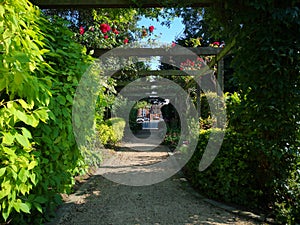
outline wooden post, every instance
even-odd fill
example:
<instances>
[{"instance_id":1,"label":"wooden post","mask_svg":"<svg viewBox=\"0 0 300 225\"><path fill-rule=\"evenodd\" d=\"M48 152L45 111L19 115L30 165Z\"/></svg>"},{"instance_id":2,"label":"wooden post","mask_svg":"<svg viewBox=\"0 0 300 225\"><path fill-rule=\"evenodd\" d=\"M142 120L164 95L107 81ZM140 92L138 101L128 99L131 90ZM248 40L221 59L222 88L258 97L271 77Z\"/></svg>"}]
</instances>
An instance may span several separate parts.
<instances>
[{"instance_id":1,"label":"wooden post","mask_svg":"<svg viewBox=\"0 0 300 225\"><path fill-rule=\"evenodd\" d=\"M223 58L219 60L217 64L217 79L219 86L220 84L221 93L218 93L219 97L221 95L224 90L224 60Z\"/></svg>"},{"instance_id":2,"label":"wooden post","mask_svg":"<svg viewBox=\"0 0 300 225\"><path fill-rule=\"evenodd\" d=\"M197 104L196 102L197 107L197 111L199 119L201 118L201 94L200 81L200 77L198 83L197 81L196 90L196 100Z\"/></svg>"}]
</instances>

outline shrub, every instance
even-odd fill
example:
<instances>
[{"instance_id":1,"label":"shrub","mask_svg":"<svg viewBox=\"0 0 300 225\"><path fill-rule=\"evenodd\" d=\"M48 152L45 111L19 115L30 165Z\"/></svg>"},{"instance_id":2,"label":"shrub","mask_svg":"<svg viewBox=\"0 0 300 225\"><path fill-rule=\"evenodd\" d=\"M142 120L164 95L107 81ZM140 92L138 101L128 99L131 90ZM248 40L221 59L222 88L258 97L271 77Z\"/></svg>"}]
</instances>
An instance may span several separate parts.
<instances>
[{"instance_id":1,"label":"shrub","mask_svg":"<svg viewBox=\"0 0 300 225\"><path fill-rule=\"evenodd\" d=\"M44 71L52 78L51 94L52 96L49 102L49 120L32 131L34 133L33 138L37 146L39 153L39 166L42 176L31 194L41 194L45 200L43 207L43 212L51 213L61 201L60 193L69 193L74 183L74 176L84 172L85 166L84 160L81 152L77 146L73 132L72 117L72 110L73 100L78 82L85 71L91 62L91 60L85 53L83 48L72 40L72 33L67 28L67 23L57 18L51 22L46 19L41 25L45 38L45 47L50 50L44 56L45 60L51 63L52 70ZM32 212L30 216L24 218L27 222L38 223L34 219L40 218L39 212Z\"/></svg>"},{"instance_id":2,"label":"shrub","mask_svg":"<svg viewBox=\"0 0 300 225\"><path fill-rule=\"evenodd\" d=\"M299 75L300 61L299 47L300 25L300 10L297 1L292 0L283 2L269 1L245 1L238 5L239 10L233 9L238 1L228 1L227 7L216 7L211 16L216 19L216 24L223 28L222 33L229 38L225 41L235 46L230 51L235 55L232 63L235 80L238 82L241 96L241 105L237 112L238 122L231 123L232 129L243 135L244 151L251 150L251 157L254 161L252 167L256 186L264 193L262 201L274 209L274 204L281 203L289 207L295 205L295 209L286 211L284 216L293 224L297 216L297 202L291 203L291 198L287 197L287 187L294 171L296 163L299 159L299 139L300 103L299 85L300 79Z\"/></svg>"},{"instance_id":3,"label":"shrub","mask_svg":"<svg viewBox=\"0 0 300 225\"><path fill-rule=\"evenodd\" d=\"M124 131L125 127L126 124L124 119L120 118L111 118L107 120L107 124L112 127L113 131L113 136L111 138L111 142L112 144L116 144L117 142L121 141L124 135Z\"/></svg>"},{"instance_id":4,"label":"shrub","mask_svg":"<svg viewBox=\"0 0 300 225\"><path fill-rule=\"evenodd\" d=\"M227 129L221 150L213 162L205 171L201 172L198 171L200 161L208 142L209 137L212 132L221 132L214 129L200 131L199 140L196 151L191 159L185 167L185 171L190 179L191 183L207 196L215 199L251 206L257 206L259 198L261 194L258 190L254 189L252 182L254 174L249 165L251 160L249 152L244 152L242 148L238 144L241 136L236 133ZM235 142L235 146L231 144Z\"/></svg>"},{"instance_id":5,"label":"shrub","mask_svg":"<svg viewBox=\"0 0 300 225\"><path fill-rule=\"evenodd\" d=\"M299 210L300 202L299 198L300 190L299 181L300 177L299 162L299 155L297 155L297 149L293 149L293 146L283 149L279 149L279 146L273 143L272 147L265 144L255 132L247 133L241 124L241 116L246 112L242 110L241 99L237 93L226 94L227 115L230 120L229 125L225 133L225 137L218 155L211 165L203 172L198 171L199 164L211 133L220 131L212 129L201 130L199 136L198 146L193 156L186 166L185 171L192 184L209 197L223 201L234 203L254 209L259 209L273 217L278 221L288 224L295 224L299 222ZM278 174L279 168L275 168L288 161L290 162L290 174L285 174L286 170ZM288 152L283 156L276 154L279 150ZM296 155L289 159L287 153ZM265 154L272 148L273 154ZM284 174L288 178L284 180L281 178ZM297 162L293 160L298 157Z\"/></svg>"},{"instance_id":6,"label":"shrub","mask_svg":"<svg viewBox=\"0 0 300 225\"><path fill-rule=\"evenodd\" d=\"M0 16L3 28L0 34L0 39L5 41L0 45L1 55L0 92L2 101L0 107L0 177L1 189L0 194L1 216L5 222L11 218L11 224L40 224L47 218L46 213L52 210L61 200L59 193L70 191L73 181L73 176L83 168L83 160L80 152L76 144L72 129L71 111L73 98L78 81L89 64L89 60L81 46L72 41L72 34L62 22L56 19L51 22L42 17L39 10L26 1L7 1L0 5Z\"/></svg>"},{"instance_id":7,"label":"shrub","mask_svg":"<svg viewBox=\"0 0 300 225\"><path fill-rule=\"evenodd\" d=\"M111 118L105 121L105 123L98 125L97 129L100 140L103 145L114 145L118 142L122 140L124 134L125 124L126 124L124 119L115 117L116 118Z\"/></svg>"},{"instance_id":8,"label":"shrub","mask_svg":"<svg viewBox=\"0 0 300 225\"><path fill-rule=\"evenodd\" d=\"M173 130L174 129L168 129L163 141L163 144L167 145L171 150L174 150L177 146L180 139L181 131L177 129Z\"/></svg>"},{"instance_id":9,"label":"shrub","mask_svg":"<svg viewBox=\"0 0 300 225\"><path fill-rule=\"evenodd\" d=\"M208 93L203 93L202 92L200 101L201 103L201 112L200 127L203 129L207 129L211 128L213 124L217 123L217 119L215 118L222 118L217 114L216 113L215 117L213 117L211 111L215 109L211 109L211 107L224 107L223 98L223 97L218 96L217 93L211 92L206 92ZM210 102L211 104L208 103Z\"/></svg>"},{"instance_id":10,"label":"shrub","mask_svg":"<svg viewBox=\"0 0 300 225\"><path fill-rule=\"evenodd\" d=\"M102 124L98 125L97 129L100 140L102 145L106 145L110 142L111 138L114 134L112 127L107 125L108 124Z\"/></svg>"},{"instance_id":11,"label":"shrub","mask_svg":"<svg viewBox=\"0 0 300 225\"><path fill-rule=\"evenodd\" d=\"M16 214L29 214L34 209L41 212L42 208L41 206L46 200L43 196L44 193L39 193L31 194L42 179L41 162L39 158L41 153L39 146L35 143L33 129L37 127L42 123L46 123L49 118L49 111L47 107L49 103L51 95L50 89L51 83L50 78L46 76L45 71L51 69L49 65L43 59L44 54L50 50L45 50L45 44L40 25L43 22L39 15L39 10L26 1L13 1L9 0L0 4L0 21L1 25L0 32L0 94L1 98L0 109L0 179L1 186L0 191L0 223L11 218Z\"/></svg>"}]
</instances>

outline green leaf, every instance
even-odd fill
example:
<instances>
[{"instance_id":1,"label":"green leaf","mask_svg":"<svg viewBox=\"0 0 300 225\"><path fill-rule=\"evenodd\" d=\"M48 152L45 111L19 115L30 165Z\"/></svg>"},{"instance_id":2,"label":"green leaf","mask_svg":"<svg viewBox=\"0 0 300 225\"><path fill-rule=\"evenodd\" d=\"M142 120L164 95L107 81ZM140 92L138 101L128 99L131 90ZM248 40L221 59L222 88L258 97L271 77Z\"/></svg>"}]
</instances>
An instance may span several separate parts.
<instances>
[{"instance_id":1,"label":"green leaf","mask_svg":"<svg viewBox=\"0 0 300 225\"><path fill-rule=\"evenodd\" d=\"M24 203L20 203L19 207L21 211L26 213L30 213L30 209L28 205Z\"/></svg>"},{"instance_id":2,"label":"green leaf","mask_svg":"<svg viewBox=\"0 0 300 225\"><path fill-rule=\"evenodd\" d=\"M69 95L67 95L66 98L70 103L73 103L73 98Z\"/></svg>"},{"instance_id":3,"label":"green leaf","mask_svg":"<svg viewBox=\"0 0 300 225\"><path fill-rule=\"evenodd\" d=\"M2 143L6 145L10 145L9 146L13 144L15 137L15 136L10 133L3 133L3 136Z\"/></svg>"},{"instance_id":4,"label":"green leaf","mask_svg":"<svg viewBox=\"0 0 300 225\"><path fill-rule=\"evenodd\" d=\"M32 109L33 105L32 107L32 104L30 105L26 103L23 99L19 99L18 101L22 107L22 108L27 109Z\"/></svg>"},{"instance_id":5,"label":"green leaf","mask_svg":"<svg viewBox=\"0 0 300 225\"><path fill-rule=\"evenodd\" d=\"M11 211L12 210L7 209L5 210L3 210L2 215L4 219L4 221L6 221Z\"/></svg>"},{"instance_id":6,"label":"green leaf","mask_svg":"<svg viewBox=\"0 0 300 225\"><path fill-rule=\"evenodd\" d=\"M46 108L40 108L38 109L33 112L35 116L36 115L41 121L43 121L45 124L48 119L48 111L50 111Z\"/></svg>"},{"instance_id":7,"label":"green leaf","mask_svg":"<svg viewBox=\"0 0 300 225\"><path fill-rule=\"evenodd\" d=\"M6 194L9 194L10 193L12 189L12 184L11 186L10 181L7 181L1 184L3 191L5 191Z\"/></svg>"},{"instance_id":8,"label":"green leaf","mask_svg":"<svg viewBox=\"0 0 300 225\"><path fill-rule=\"evenodd\" d=\"M43 212L41 205L38 203L34 202L33 205L40 213L44 213Z\"/></svg>"},{"instance_id":9,"label":"green leaf","mask_svg":"<svg viewBox=\"0 0 300 225\"><path fill-rule=\"evenodd\" d=\"M32 135L31 135L30 131L29 131L24 127L21 128L23 136L29 139L32 139Z\"/></svg>"},{"instance_id":10,"label":"green leaf","mask_svg":"<svg viewBox=\"0 0 300 225\"><path fill-rule=\"evenodd\" d=\"M39 120L34 117L34 115L31 115L28 117L27 124L33 127L37 127L38 123L39 125Z\"/></svg>"},{"instance_id":11,"label":"green leaf","mask_svg":"<svg viewBox=\"0 0 300 225\"><path fill-rule=\"evenodd\" d=\"M5 12L5 10L3 6L4 5L0 5L0 17L4 17L3 16Z\"/></svg>"},{"instance_id":12,"label":"green leaf","mask_svg":"<svg viewBox=\"0 0 300 225\"><path fill-rule=\"evenodd\" d=\"M34 168L34 167L38 165L37 161L31 161L29 165L28 166L28 170L30 170Z\"/></svg>"},{"instance_id":13,"label":"green leaf","mask_svg":"<svg viewBox=\"0 0 300 225\"><path fill-rule=\"evenodd\" d=\"M42 204L42 203L46 203L48 201L45 197L41 196L37 196L39 197L36 197L34 201Z\"/></svg>"},{"instance_id":14,"label":"green leaf","mask_svg":"<svg viewBox=\"0 0 300 225\"><path fill-rule=\"evenodd\" d=\"M31 181L35 186L37 184L36 175L37 174L33 173L32 174L31 173L29 177Z\"/></svg>"},{"instance_id":15,"label":"green leaf","mask_svg":"<svg viewBox=\"0 0 300 225\"><path fill-rule=\"evenodd\" d=\"M6 170L5 166L4 168L1 168L0 171L0 177L3 176Z\"/></svg>"},{"instance_id":16,"label":"green leaf","mask_svg":"<svg viewBox=\"0 0 300 225\"><path fill-rule=\"evenodd\" d=\"M27 54L20 52L14 54L14 58L21 63L26 63L30 62L30 59L27 55Z\"/></svg>"},{"instance_id":17,"label":"green leaf","mask_svg":"<svg viewBox=\"0 0 300 225\"><path fill-rule=\"evenodd\" d=\"M29 188L25 183L21 183L19 187L20 190L23 195L26 195L24 194L29 193Z\"/></svg>"},{"instance_id":18,"label":"green leaf","mask_svg":"<svg viewBox=\"0 0 300 225\"><path fill-rule=\"evenodd\" d=\"M29 125L31 125L30 119L30 115L28 115L25 113L21 111L17 110L15 110L14 113L15 116L20 120L25 123Z\"/></svg>"},{"instance_id":19,"label":"green leaf","mask_svg":"<svg viewBox=\"0 0 300 225\"><path fill-rule=\"evenodd\" d=\"M13 207L19 214L20 210L20 204L23 203L19 200L21 199L18 199L17 202L13 202Z\"/></svg>"},{"instance_id":20,"label":"green leaf","mask_svg":"<svg viewBox=\"0 0 300 225\"><path fill-rule=\"evenodd\" d=\"M3 34L3 40L8 39L10 39L11 35L10 29L6 29Z\"/></svg>"},{"instance_id":21,"label":"green leaf","mask_svg":"<svg viewBox=\"0 0 300 225\"><path fill-rule=\"evenodd\" d=\"M22 168L19 173L18 176L18 177L22 182L26 182L27 180L28 175L28 171L26 169Z\"/></svg>"},{"instance_id":22,"label":"green leaf","mask_svg":"<svg viewBox=\"0 0 300 225\"><path fill-rule=\"evenodd\" d=\"M0 200L6 196L7 196L7 195L6 191L2 190L0 192Z\"/></svg>"},{"instance_id":23,"label":"green leaf","mask_svg":"<svg viewBox=\"0 0 300 225\"><path fill-rule=\"evenodd\" d=\"M11 149L13 148L3 147L4 154L5 153L9 155L14 156L15 154L15 150Z\"/></svg>"},{"instance_id":24,"label":"green leaf","mask_svg":"<svg viewBox=\"0 0 300 225\"><path fill-rule=\"evenodd\" d=\"M60 95L57 97L57 101L62 105L65 105L66 103L66 98L64 96Z\"/></svg>"},{"instance_id":25,"label":"green leaf","mask_svg":"<svg viewBox=\"0 0 300 225\"><path fill-rule=\"evenodd\" d=\"M19 145L20 144L25 148L30 148L31 146L30 142L29 142L28 138L20 134L16 134L15 136L17 141L18 141Z\"/></svg>"}]
</instances>

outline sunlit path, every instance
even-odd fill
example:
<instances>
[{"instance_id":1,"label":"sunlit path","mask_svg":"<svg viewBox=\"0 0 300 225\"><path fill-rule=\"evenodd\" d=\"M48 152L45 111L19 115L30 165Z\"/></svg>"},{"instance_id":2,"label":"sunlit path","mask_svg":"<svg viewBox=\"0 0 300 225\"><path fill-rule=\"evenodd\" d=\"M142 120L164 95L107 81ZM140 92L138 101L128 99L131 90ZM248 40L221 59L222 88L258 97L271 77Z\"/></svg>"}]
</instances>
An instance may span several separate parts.
<instances>
[{"instance_id":1,"label":"sunlit path","mask_svg":"<svg viewBox=\"0 0 300 225\"><path fill-rule=\"evenodd\" d=\"M201 224L222 225L228 224L249 225L260 224L240 217L208 203L197 193L190 186L181 171L165 181L153 185L143 186L127 186L113 182L103 177L108 174L116 176L133 176L138 173L159 173L159 171L151 171L151 166L167 159L170 155L168 147L160 145L152 151L133 150L129 147L135 146L136 147L146 145L149 147L151 144L147 143L141 144L127 142L122 145L118 151L109 151L109 156L102 166L77 193L68 197L64 205L57 213L57 218L47 225L81 225L85 224L92 225L146 225L168 225L184 225Z\"/></svg>"}]
</instances>

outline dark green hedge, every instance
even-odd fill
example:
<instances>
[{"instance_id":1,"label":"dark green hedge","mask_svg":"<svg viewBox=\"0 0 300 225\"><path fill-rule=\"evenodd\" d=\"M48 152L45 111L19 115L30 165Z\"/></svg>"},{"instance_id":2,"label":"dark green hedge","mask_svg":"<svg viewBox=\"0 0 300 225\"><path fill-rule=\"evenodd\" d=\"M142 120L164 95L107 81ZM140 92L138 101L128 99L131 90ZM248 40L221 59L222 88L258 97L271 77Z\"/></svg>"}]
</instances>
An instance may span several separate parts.
<instances>
[{"instance_id":1,"label":"dark green hedge","mask_svg":"<svg viewBox=\"0 0 300 225\"><path fill-rule=\"evenodd\" d=\"M199 135L199 140L196 151L191 159L185 167L185 171L192 184L206 196L219 200L229 202L255 207L261 204L261 198L265 193L258 189L254 181L254 177L256 176L254 169L255 165L254 158L252 160L250 150L245 152L241 145L243 145L241 136L234 132L229 130L226 131L225 137L220 151L213 163L203 172L198 172L199 164L207 144L211 132L222 132L211 128L210 130L202 130Z\"/></svg>"}]
</instances>

